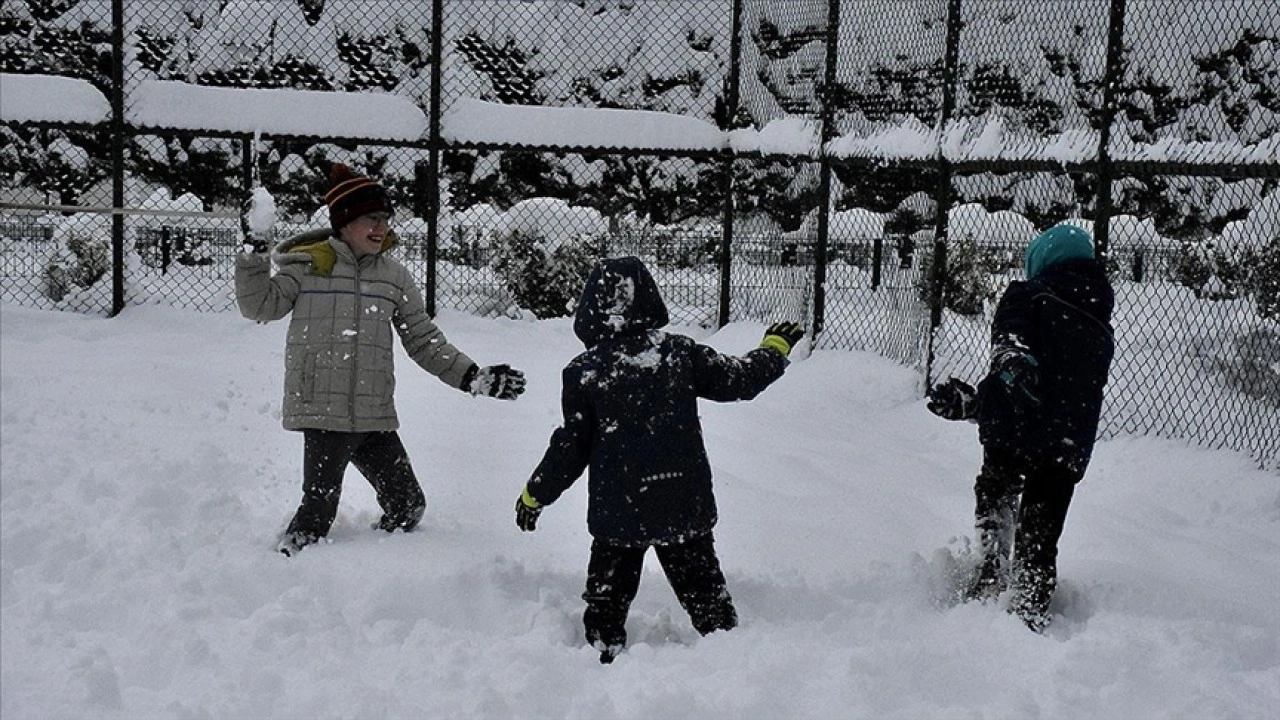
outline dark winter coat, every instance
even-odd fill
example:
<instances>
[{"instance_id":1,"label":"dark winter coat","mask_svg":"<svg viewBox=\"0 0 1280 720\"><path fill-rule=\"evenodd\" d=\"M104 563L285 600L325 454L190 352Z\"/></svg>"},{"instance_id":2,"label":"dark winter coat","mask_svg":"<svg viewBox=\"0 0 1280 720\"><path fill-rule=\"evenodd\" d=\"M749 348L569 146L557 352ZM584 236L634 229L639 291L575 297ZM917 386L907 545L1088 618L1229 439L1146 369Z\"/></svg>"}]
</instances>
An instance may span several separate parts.
<instances>
[{"instance_id":1,"label":"dark winter coat","mask_svg":"<svg viewBox=\"0 0 1280 720\"><path fill-rule=\"evenodd\" d=\"M283 424L289 430L314 429L350 432L390 431L399 428L394 399L393 335L397 333L411 359L452 387L461 387L464 374L474 362L451 345L427 313L415 280L404 266L385 254L392 240L384 244L383 251L357 259L348 245L325 230L305 233L280 243L276 256L279 271L272 277L268 257L250 253L237 258L235 284L238 306L244 317L266 323L291 314L286 343Z\"/></svg>"},{"instance_id":2,"label":"dark winter coat","mask_svg":"<svg viewBox=\"0 0 1280 720\"><path fill-rule=\"evenodd\" d=\"M1037 360L1038 381L1035 390L1039 405L1011 393L992 372L980 383L978 415L981 441L985 447L1012 450L1031 458L1056 461L1082 475L1093 451L1114 345L1111 324L1114 296L1102 264L1092 259L1069 259L1054 263L1029 280L1011 283L998 304L992 326L993 357L999 348L1009 346L1025 349Z\"/></svg>"},{"instance_id":3,"label":"dark winter coat","mask_svg":"<svg viewBox=\"0 0 1280 720\"><path fill-rule=\"evenodd\" d=\"M604 260L591 274L577 309L574 330L587 348L563 370L563 424L551 436L549 446L527 486L532 497L543 505L552 503L589 467L588 527L593 537L621 544L662 544L708 533L718 521L710 467L705 450L696 401L700 397L716 401L750 400L783 374L788 362L777 350L758 348L741 357L724 355L687 337L658 330L668 323L668 311L648 270L635 258Z\"/></svg>"}]
</instances>

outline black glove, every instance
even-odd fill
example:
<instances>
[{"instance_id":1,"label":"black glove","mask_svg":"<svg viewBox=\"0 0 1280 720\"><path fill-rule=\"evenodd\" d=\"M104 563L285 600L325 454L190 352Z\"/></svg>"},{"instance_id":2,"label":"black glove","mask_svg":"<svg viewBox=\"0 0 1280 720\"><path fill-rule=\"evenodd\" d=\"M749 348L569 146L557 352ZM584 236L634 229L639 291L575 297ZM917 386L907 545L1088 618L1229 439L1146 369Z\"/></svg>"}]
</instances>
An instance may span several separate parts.
<instances>
[{"instance_id":1,"label":"black glove","mask_svg":"<svg viewBox=\"0 0 1280 720\"><path fill-rule=\"evenodd\" d=\"M536 528L536 522L543 508L531 497L526 486L517 501L515 509L517 526L524 532L533 532Z\"/></svg>"},{"instance_id":2,"label":"black glove","mask_svg":"<svg viewBox=\"0 0 1280 720\"><path fill-rule=\"evenodd\" d=\"M500 364L481 368L473 365L464 377L463 388L473 395L485 395L504 400L514 400L524 392L526 382L522 371L513 368L506 364Z\"/></svg>"},{"instance_id":3,"label":"black glove","mask_svg":"<svg viewBox=\"0 0 1280 720\"><path fill-rule=\"evenodd\" d=\"M976 417L977 403L977 393L973 386L955 377L951 377L947 382L936 385L929 391L927 407L930 412L944 419L951 420L968 420Z\"/></svg>"},{"instance_id":4,"label":"black glove","mask_svg":"<svg viewBox=\"0 0 1280 720\"><path fill-rule=\"evenodd\" d=\"M788 355L797 342L805 336L805 328L797 322L777 322L768 327L759 346L773 349L781 353L784 357Z\"/></svg>"},{"instance_id":5,"label":"black glove","mask_svg":"<svg viewBox=\"0 0 1280 720\"><path fill-rule=\"evenodd\" d=\"M243 247L243 251L247 253L264 254L269 251L269 244L266 239L252 234L246 234L244 240Z\"/></svg>"},{"instance_id":6,"label":"black glove","mask_svg":"<svg viewBox=\"0 0 1280 720\"><path fill-rule=\"evenodd\" d=\"M1037 393L1038 379L1038 364L1034 356L1021 348L1003 347L994 353L992 361L992 372L1000 383L1016 402L1032 405L1039 405L1041 401Z\"/></svg>"}]
</instances>

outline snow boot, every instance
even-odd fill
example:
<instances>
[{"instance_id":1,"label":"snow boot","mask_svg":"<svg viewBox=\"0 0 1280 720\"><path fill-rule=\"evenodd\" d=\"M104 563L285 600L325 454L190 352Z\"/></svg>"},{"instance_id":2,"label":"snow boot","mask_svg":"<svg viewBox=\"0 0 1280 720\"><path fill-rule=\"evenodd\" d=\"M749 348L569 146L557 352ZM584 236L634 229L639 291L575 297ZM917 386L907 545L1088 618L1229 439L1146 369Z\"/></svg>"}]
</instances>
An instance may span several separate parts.
<instances>
[{"instance_id":1,"label":"snow boot","mask_svg":"<svg viewBox=\"0 0 1280 720\"><path fill-rule=\"evenodd\" d=\"M406 532L412 532L418 525L425 514L425 503L414 503L401 510L394 512L384 512L379 521L373 525L373 529L382 530L390 533L399 530Z\"/></svg>"},{"instance_id":2,"label":"snow boot","mask_svg":"<svg viewBox=\"0 0 1280 720\"><path fill-rule=\"evenodd\" d=\"M1012 553L1020 496L1016 491L1022 483L1016 482L1011 486L1002 485L1004 478L984 467L975 485L975 521L980 557L976 575L971 585L964 592L965 600L986 602L995 598L1008 589L1009 559Z\"/></svg>"},{"instance_id":3,"label":"snow boot","mask_svg":"<svg viewBox=\"0 0 1280 720\"><path fill-rule=\"evenodd\" d=\"M989 602L994 600L1007 589L1007 582L1003 559L997 555L992 555L985 558L979 566L976 574L971 583L964 591L964 597L965 601Z\"/></svg>"},{"instance_id":4,"label":"snow boot","mask_svg":"<svg viewBox=\"0 0 1280 720\"><path fill-rule=\"evenodd\" d=\"M1016 572L1014 594L1010 602L1009 612L1019 617L1028 628L1037 633L1042 633L1050 622L1049 606L1056 586L1056 574L1050 570L1020 566Z\"/></svg>"},{"instance_id":5,"label":"snow boot","mask_svg":"<svg viewBox=\"0 0 1280 720\"><path fill-rule=\"evenodd\" d=\"M599 607L589 604L584 616L587 643L600 652L600 663L609 665L625 647L627 636L625 629L625 613L609 612L601 613Z\"/></svg>"},{"instance_id":6,"label":"snow boot","mask_svg":"<svg viewBox=\"0 0 1280 720\"><path fill-rule=\"evenodd\" d=\"M602 642L596 642L592 644L593 648L600 652L599 661L602 664L611 664L624 649L624 645L620 644L606 644Z\"/></svg>"},{"instance_id":7,"label":"snow boot","mask_svg":"<svg viewBox=\"0 0 1280 720\"><path fill-rule=\"evenodd\" d=\"M1013 518L1012 509L1006 505L995 514L979 518L977 524L979 539L980 562L972 582L964 593L965 601L986 602L995 599L1009 587L1009 570L1013 531Z\"/></svg>"},{"instance_id":8,"label":"snow boot","mask_svg":"<svg viewBox=\"0 0 1280 720\"><path fill-rule=\"evenodd\" d=\"M295 532L286 532L281 537L276 547L276 551L288 557L296 555L301 549L318 541L319 537L311 533Z\"/></svg>"}]
</instances>

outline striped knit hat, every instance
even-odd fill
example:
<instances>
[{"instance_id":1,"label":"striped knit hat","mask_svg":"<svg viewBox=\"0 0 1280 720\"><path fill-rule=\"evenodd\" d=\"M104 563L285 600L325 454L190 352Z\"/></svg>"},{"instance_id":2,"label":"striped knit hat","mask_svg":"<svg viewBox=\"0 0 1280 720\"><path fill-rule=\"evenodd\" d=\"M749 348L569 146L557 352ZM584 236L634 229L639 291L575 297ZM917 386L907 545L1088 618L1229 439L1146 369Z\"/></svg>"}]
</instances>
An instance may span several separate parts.
<instances>
[{"instance_id":1,"label":"striped knit hat","mask_svg":"<svg viewBox=\"0 0 1280 720\"><path fill-rule=\"evenodd\" d=\"M389 198L384 187L370 178L356 173L345 164L334 164L330 173L330 188L324 197L328 206L331 227L336 231L362 215L375 212L393 212Z\"/></svg>"}]
</instances>

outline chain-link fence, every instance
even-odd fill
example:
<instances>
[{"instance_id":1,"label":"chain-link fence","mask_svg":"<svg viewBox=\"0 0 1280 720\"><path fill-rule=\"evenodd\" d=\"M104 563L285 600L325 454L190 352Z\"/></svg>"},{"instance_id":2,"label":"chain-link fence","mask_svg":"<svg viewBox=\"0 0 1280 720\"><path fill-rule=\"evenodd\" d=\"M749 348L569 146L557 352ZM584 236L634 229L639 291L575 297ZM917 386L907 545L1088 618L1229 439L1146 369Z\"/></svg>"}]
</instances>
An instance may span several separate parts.
<instances>
[{"instance_id":1,"label":"chain-link fence","mask_svg":"<svg viewBox=\"0 0 1280 720\"><path fill-rule=\"evenodd\" d=\"M1278 411L1280 376L1274 368L1280 341L1275 322L1261 321L1257 297L1245 291L1241 264L1250 262L1246 245L1223 244L1207 255L1197 243L1174 243L1156 233L1152 221L1126 216L1112 222L1114 243L1108 256L1108 268L1116 296L1114 324L1116 348L1104 409L1103 431L1106 435L1159 433L1198 438L1215 445L1255 448L1264 458L1275 455L1280 438L1269 421ZM951 267L944 318L935 337L934 367L940 378L951 374L975 382L986 370L990 329L995 303L1010 281L1023 279L1022 260L1028 234L1036 231L1022 216L989 212L973 204L952 211L949 256ZM1220 202L1241 205L1264 184L1256 180L1220 185Z\"/></svg>"},{"instance_id":2,"label":"chain-link fence","mask_svg":"<svg viewBox=\"0 0 1280 720\"><path fill-rule=\"evenodd\" d=\"M232 257L240 249L242 203L250 187L266 187L277 204L276 238L327 223L322 200L330 167L339 162L379 178L394 198L399 249L434 305L482 315L565 313L577 290L548 279L579 276L594 257L634 253L649 263L679 324L713 326L731 321L806 317L820 347L873 351L919 368L927 382L953 374L974 379L984 368L991 310L1036 232L1068 219L1090 227L1113 272L1118 350L1103 425L1105 433L1156 432L1244 450L1280 462L1280 299L1280 55L1280 0L579 0L531 3L514 0L264 0L244 1L4 0L0 14L0 262L4 301L107 314L144 301L218 312L232 307Z\"/></svg>"}]
</instances>

